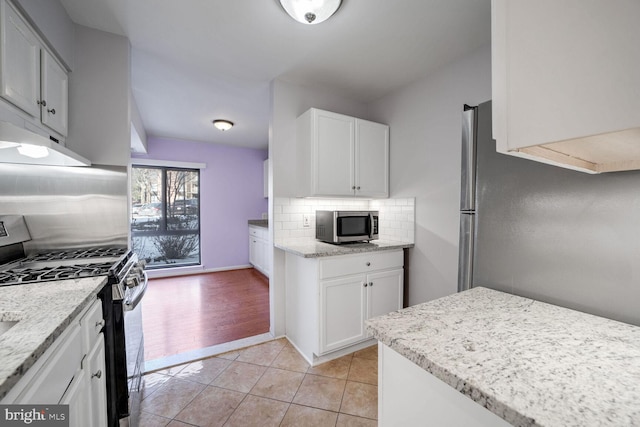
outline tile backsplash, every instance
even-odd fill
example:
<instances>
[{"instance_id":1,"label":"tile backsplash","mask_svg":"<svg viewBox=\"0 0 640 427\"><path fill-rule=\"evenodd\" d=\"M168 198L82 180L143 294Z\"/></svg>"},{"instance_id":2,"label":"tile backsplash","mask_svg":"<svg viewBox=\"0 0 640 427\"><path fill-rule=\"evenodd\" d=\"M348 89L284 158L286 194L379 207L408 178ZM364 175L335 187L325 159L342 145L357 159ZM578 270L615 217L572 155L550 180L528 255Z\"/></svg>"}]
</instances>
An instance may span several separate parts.
<instances>
[{"instance_id":1,"label":"tile backsplash","mask_svg":"<svg viewBox=\"0 0 640 427\"><path fill-rule=\"evenodd\" d=\"M380 240L400 241L406 243L414 243L415 233L415 198L369 200L347 199L315 199L293 198L274 198L274 204L272 221L275 241L292 243L315 238L315 210L379 210L379 236ZM310 227L303 227L303 220L305 215L309 215Z\"/></svg>"}]
</instances>

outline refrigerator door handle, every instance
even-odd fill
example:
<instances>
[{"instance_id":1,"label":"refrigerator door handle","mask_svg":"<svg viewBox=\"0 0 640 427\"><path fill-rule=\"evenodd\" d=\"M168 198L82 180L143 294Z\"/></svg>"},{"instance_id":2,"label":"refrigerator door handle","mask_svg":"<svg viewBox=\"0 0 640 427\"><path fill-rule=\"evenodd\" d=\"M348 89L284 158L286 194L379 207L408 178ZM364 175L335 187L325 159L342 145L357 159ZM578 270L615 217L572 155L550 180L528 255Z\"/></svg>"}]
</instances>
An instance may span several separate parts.
<instances>
[{"instance_id":1,"label":"refrigerator door handle","mask_svg":"<svg viewBox=\"0 0 640 427\"><path fill-rule=\"evenodd\" d=\"M471 211L475 210L476 165L476 133L477 126L476 122L477 107L471 107L465 104L462 119L462 138L461 191L460 207L461 211Z\"/></svg>"},{"instance_id":2,"label":"refrigerator door handle","mask_svg":"<svg viewBox=\"0 0 640 427\"><path fill-rule=\"evenodd\" d=\"M461 213L460 218L460 233L459 252L458 275L458 292L470 289L472 287L473 261L475 230L475 213Z\"/></svg>"}]
</instances>

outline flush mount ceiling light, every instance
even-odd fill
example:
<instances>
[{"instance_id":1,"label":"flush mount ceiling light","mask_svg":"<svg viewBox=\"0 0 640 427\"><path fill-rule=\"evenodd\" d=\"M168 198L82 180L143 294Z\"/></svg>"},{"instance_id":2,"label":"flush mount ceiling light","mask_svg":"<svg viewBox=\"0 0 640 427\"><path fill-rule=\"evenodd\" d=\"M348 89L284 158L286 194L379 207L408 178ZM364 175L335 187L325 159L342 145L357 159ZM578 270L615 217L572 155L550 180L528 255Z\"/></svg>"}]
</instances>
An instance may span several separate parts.
<instances>
[{"instance_id":1,"label":"flush mount ceiling light","mask_svg":"<svg viewBox=\"0 0 640 427\"><path fill-rule=\"evenodd\" d=\"M284 9L292 18L301 23L309 25L310 24L317 24L326 20L334 14L340 6L343 0L278 0Z\"/></svg>"},{"instance_id":2,"label":"flush mount ceiling light","mask_svg":"<svg viewBox=\"0 0 640 427\"><path fill-rule=\"evenodd\" d=\"M234 123L230 121L226 120L216 119L218 120L213 120L213 125L218 129L222 131L225 131L230 129L233 127Z\"/></svg>"}]
</instances>

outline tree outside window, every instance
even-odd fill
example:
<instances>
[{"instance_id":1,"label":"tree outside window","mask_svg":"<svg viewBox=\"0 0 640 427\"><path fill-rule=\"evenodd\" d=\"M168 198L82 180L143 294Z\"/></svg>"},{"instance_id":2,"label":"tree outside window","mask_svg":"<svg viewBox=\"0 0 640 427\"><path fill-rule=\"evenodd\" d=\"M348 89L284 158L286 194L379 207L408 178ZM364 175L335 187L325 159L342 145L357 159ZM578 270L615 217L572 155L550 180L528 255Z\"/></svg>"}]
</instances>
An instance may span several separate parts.
<instances>
[{"instance_id":1,"label":"tree outside window","mask_svg":"<svg viewBox=\"0 0 640 427\"><path fill-rule=\"evenodd\" d=\"M200 264L200 213L199 170L162 167L132 166L131 210L132 214L131 221L132 248L141 259L145 259L149 268L162 268Z\"/></svg>"}]
</instances>

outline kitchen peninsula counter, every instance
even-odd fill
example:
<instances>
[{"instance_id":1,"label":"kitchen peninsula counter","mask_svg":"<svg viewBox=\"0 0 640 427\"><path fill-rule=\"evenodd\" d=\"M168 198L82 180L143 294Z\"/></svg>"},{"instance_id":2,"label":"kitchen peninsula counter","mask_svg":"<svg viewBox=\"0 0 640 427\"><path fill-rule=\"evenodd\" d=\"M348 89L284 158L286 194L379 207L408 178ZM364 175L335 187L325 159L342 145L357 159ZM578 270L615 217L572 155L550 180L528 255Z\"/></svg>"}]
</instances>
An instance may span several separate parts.
<instances>
[{"instance_id":1,"label":"kitchen peninsula counter","mask_svg":"<svg viewBox=\"0 0 640 427\"><path fill-rule=\"evenodd\" d=\"M64 331L88 304L96 300L98 292L103 288L107 281L106 275L98 277L46 282L0 287L0 321L19 321L0 336L0 399L2 399L27 371Z\"/></svg>"},{"instance_id":2,"label":"kitchen peninsula counter","mask_svg":"<svg viewBox=\"0 0 640 427\"><path fill-rule=\"evenodd\" d=\"M361 253L402 249L415 247L413 243L408 243L396 241L375 240L368 243L362 242L339 244L331 244L312 239L303 241L287 242L275 242L275 247L289 253L306 258L314 258Z\"/></svg>"},{"instance_id":3,"label":"kitchen peninsula counter","mask_svg":"<svg viewBox=\"0 0 640 427\"><path fill-rule=\"evenodd\" d=\"M466 403L465 395L481 406L515 426L623 426L640 425L640 327L611 320L485 288L475 288L470 290L425 303L367 321L367 328L381 344L382 351L413 366L422 374L426 371L448 390L457 390L453 395ZM384 374L381 370L380 392L384 394Z\"/></svg>"}]
</instances>

